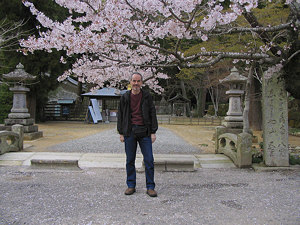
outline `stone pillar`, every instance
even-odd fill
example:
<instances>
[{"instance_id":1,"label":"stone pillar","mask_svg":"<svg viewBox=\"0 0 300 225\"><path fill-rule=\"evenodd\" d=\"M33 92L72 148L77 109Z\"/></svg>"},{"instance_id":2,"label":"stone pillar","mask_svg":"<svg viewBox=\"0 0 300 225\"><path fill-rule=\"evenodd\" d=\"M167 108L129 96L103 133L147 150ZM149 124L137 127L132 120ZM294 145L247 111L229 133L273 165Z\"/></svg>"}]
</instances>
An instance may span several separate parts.
<instances>
[{"instance_id":1,"label":"stone pillar","mask_svg":"<svg viewBox=\"0 0 300 225\"><path fill-rule=\"evenodd\" d=\"M227 127L238 128L242 128L243 126L243 116L241 100L241 95L245 92L242 90L229 90L225 93L229 95L229 108L225 118L224 117L225 121L222 123Z\"/></svg>"},{"instance_id":2,"label":"stone pillar","mask_svg":"<svg viewBox=\"0 0 300 225\"><path fill-rule=\"evenodd\" d=\"M12 132L14 132L18 134L19 136L19 140L18 145L19 151L22 151L23 149L24 133L24 129L23 125L17 124L16 124L12 126Z\"/></svg>"},{"instance_id":3,"label":"stone pillar","mask_svg":"<svg viewBox=\"0 0 300 225\"><path fill-rule=\"evenodd\" d=\"M15 85L14 87L10 88L10 92L11 90L14 94L13 95L13 106L11 110L11 112L8 116L8 118L15 119L23 118L22 119L30 118L30 114L28 112L26 101L26 92L29 92L29 88L22 86Z\"/></svg>"},{"instance_id":4,"label":"stone pillar","mask_svg":"<svg viewBox=\"0 0 300 225\"><path fill-rule=\"evenodd\" d=\"M287 93L285 89L285 84L283 79L280 79L280 73L275 73L271 78L267 79L263 79L262 91L263 101L263 139L264 157L264 161L266 166L272 166L276 167L285 166L289 166L288 136L288 122L287 99Z\"/></svg>"},{"instance_id":5,"label":"stone pillar","mask_svg":"<svg viewBox=\"0 0 300 225\"><path fill-rule=\"evenodd\" d=\"M238 135L237 136L237 163L239 168L246 167L250 167L252 164L252 154L251 150L252 144L252 135L248 133L242 133Z\"/></svg>"}]
</instances>

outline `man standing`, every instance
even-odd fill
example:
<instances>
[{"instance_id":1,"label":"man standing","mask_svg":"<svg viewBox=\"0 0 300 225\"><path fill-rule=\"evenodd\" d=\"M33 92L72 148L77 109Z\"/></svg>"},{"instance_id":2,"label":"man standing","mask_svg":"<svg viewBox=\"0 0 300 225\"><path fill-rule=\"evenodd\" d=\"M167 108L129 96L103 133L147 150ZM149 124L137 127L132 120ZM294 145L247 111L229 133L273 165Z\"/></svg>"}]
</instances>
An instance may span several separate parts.
<instances>
[{"instance_id":1,"label":"man standing","mask_svg":"<svg viewBox=\"0 0 300 225\"><path fill-rule=\"evenodd\" d=\"M134 72L131 76L130 82L132 89L121 96L118 112L118 117L117 128L120 135L120 141L125 143L126 161L127 185L128 187L125 192L125 195L132 195L136 190L136 173L135 164L137 145L138 142L144 159L147 194L151 197L155 197L158 195L154 189L155 188L154 175L154 161L152 149L152 144L156 139L156 133L158 126L155 107L150 94L142 89L143 79L141 73Z\"/></svg>"}]
</instances>

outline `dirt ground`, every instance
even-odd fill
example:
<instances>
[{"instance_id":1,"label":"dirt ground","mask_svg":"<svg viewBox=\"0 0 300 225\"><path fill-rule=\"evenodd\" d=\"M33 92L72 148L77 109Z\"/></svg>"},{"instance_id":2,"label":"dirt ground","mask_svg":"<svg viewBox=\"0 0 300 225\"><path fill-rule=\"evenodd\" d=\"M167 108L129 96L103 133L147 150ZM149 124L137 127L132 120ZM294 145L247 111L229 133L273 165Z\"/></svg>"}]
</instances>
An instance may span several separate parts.
<instances>
[{"instance_id":1,"label":"dirt ground","mask_svg":"<svg viewBox=\"0 0 300 225\"><path fill-rule=\"evenodd\" d=\"M95 134L108 129L112 129L116 127L116 123L104 124L106 123L93 124L89 124L82 122L78 121L48 121L50 122L41 123L37 124L39 128L39 131L43 131L43 137L39 139L30 141L25 141L25 147L29 147L24 150L27 151L31 151L40 152L47 151L47 148L53 145L85 137L91 135Z\"/></svg>"},{"instance_id":2,"label":"dirt ground","mask_svg":"<svg viewBox=\"0 0 300 225\"><path fill-rule=\"evenodd\" d=\"M185 125L162 125L165 127L171 130L188 142L194 146L196 146L200 147L207 153L214 153L215 151L214 147L214 143L212 140L215 131L215 127L213 126L203 126L195 125L191 126ZM300 137L296 136L289 135L289 144L292 146L297 147L295 146L300 146ZM254 131L253 134L258 138L257 143L252 144L258 146L260 142L264 141L263 140L262 137L262 131Z\"/></svg>"},{"instance_id":3,"label":"dirt ground","mask_svg":"<svg viewBox=\"0 0 300 225\"><path fill-rule=\"evenodd\" d=\"M43 137L39 139L30 141L25 141L25 151L34 151L38 152L43 151L47 151L47 147L72 140L82 138L108 129L112 129L116 128L116 123L104 124L106 123L93 124L89 124L82 122L64 121L60 122L54 121L56 122L51 121L51 122L42 123L38 124L40 131L43 131ZM161 124L158 126L164 127L171 130L179 136L189 143L194 146L199 147L207 153L214 153L214 143L212 140L215 130L214 126L184 125L173 125ZM290 145L295 146L300 146L300 137L293 136L289 135L289 141ZM258 137L258 143L262 141L261 132L254 132L254 135Z\"/></svg>"}]
</instances>

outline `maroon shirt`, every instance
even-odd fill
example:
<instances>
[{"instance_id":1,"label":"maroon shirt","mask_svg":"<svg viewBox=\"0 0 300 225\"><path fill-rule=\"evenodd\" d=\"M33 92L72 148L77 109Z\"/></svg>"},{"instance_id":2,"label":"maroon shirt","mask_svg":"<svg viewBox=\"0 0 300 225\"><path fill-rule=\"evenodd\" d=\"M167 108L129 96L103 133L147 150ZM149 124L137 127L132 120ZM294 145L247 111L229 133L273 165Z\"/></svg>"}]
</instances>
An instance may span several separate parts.
<instances>
[{"instance_id":1,"label":"maroon shirt","mask_svg":"<svg viewBox=\"0 0 300 225\"><path fill-rule=\"evenodd\" d=\"M133 124L140 125L144 125L142 115L141 106L140 108L142 96L142 92L140 90L140 93L136 95L135 95L131 93L130 96L131 115L131 123Z\"/></svg>"}]
</instances>

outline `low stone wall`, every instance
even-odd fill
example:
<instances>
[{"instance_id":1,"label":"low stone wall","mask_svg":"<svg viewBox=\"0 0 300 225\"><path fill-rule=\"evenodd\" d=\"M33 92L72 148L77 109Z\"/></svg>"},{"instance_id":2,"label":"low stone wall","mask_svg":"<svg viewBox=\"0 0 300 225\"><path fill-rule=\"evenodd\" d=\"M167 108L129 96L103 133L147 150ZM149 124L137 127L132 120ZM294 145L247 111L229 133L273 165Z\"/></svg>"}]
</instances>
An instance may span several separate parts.
<instances>
[{"instance_id":1,"label":"low stone wall","mask_svg":"<svg viewBox=\"0 0 300 225\"><path fill-rule=\"evenodd\" d=\"M17 124L12 126L12 131L0 131L0 155L5 153L8 152L12 152L19 151L23 150L24 130L24 127L21 125Z\"/></svg>"},{"instance_id":2,"label":"low stone wall","mask_svg":"<svg viewBox=\"0 0 300 225\"><path fill-rule=\"evenodd\" d=\"M161 115L157 115L157 119L159 124L164 124L183 125L194 125L213 126L217 126L221 125L223 118L224 117L197 117L197 118L181 116Z\"/></svg>"}]
</instances>

